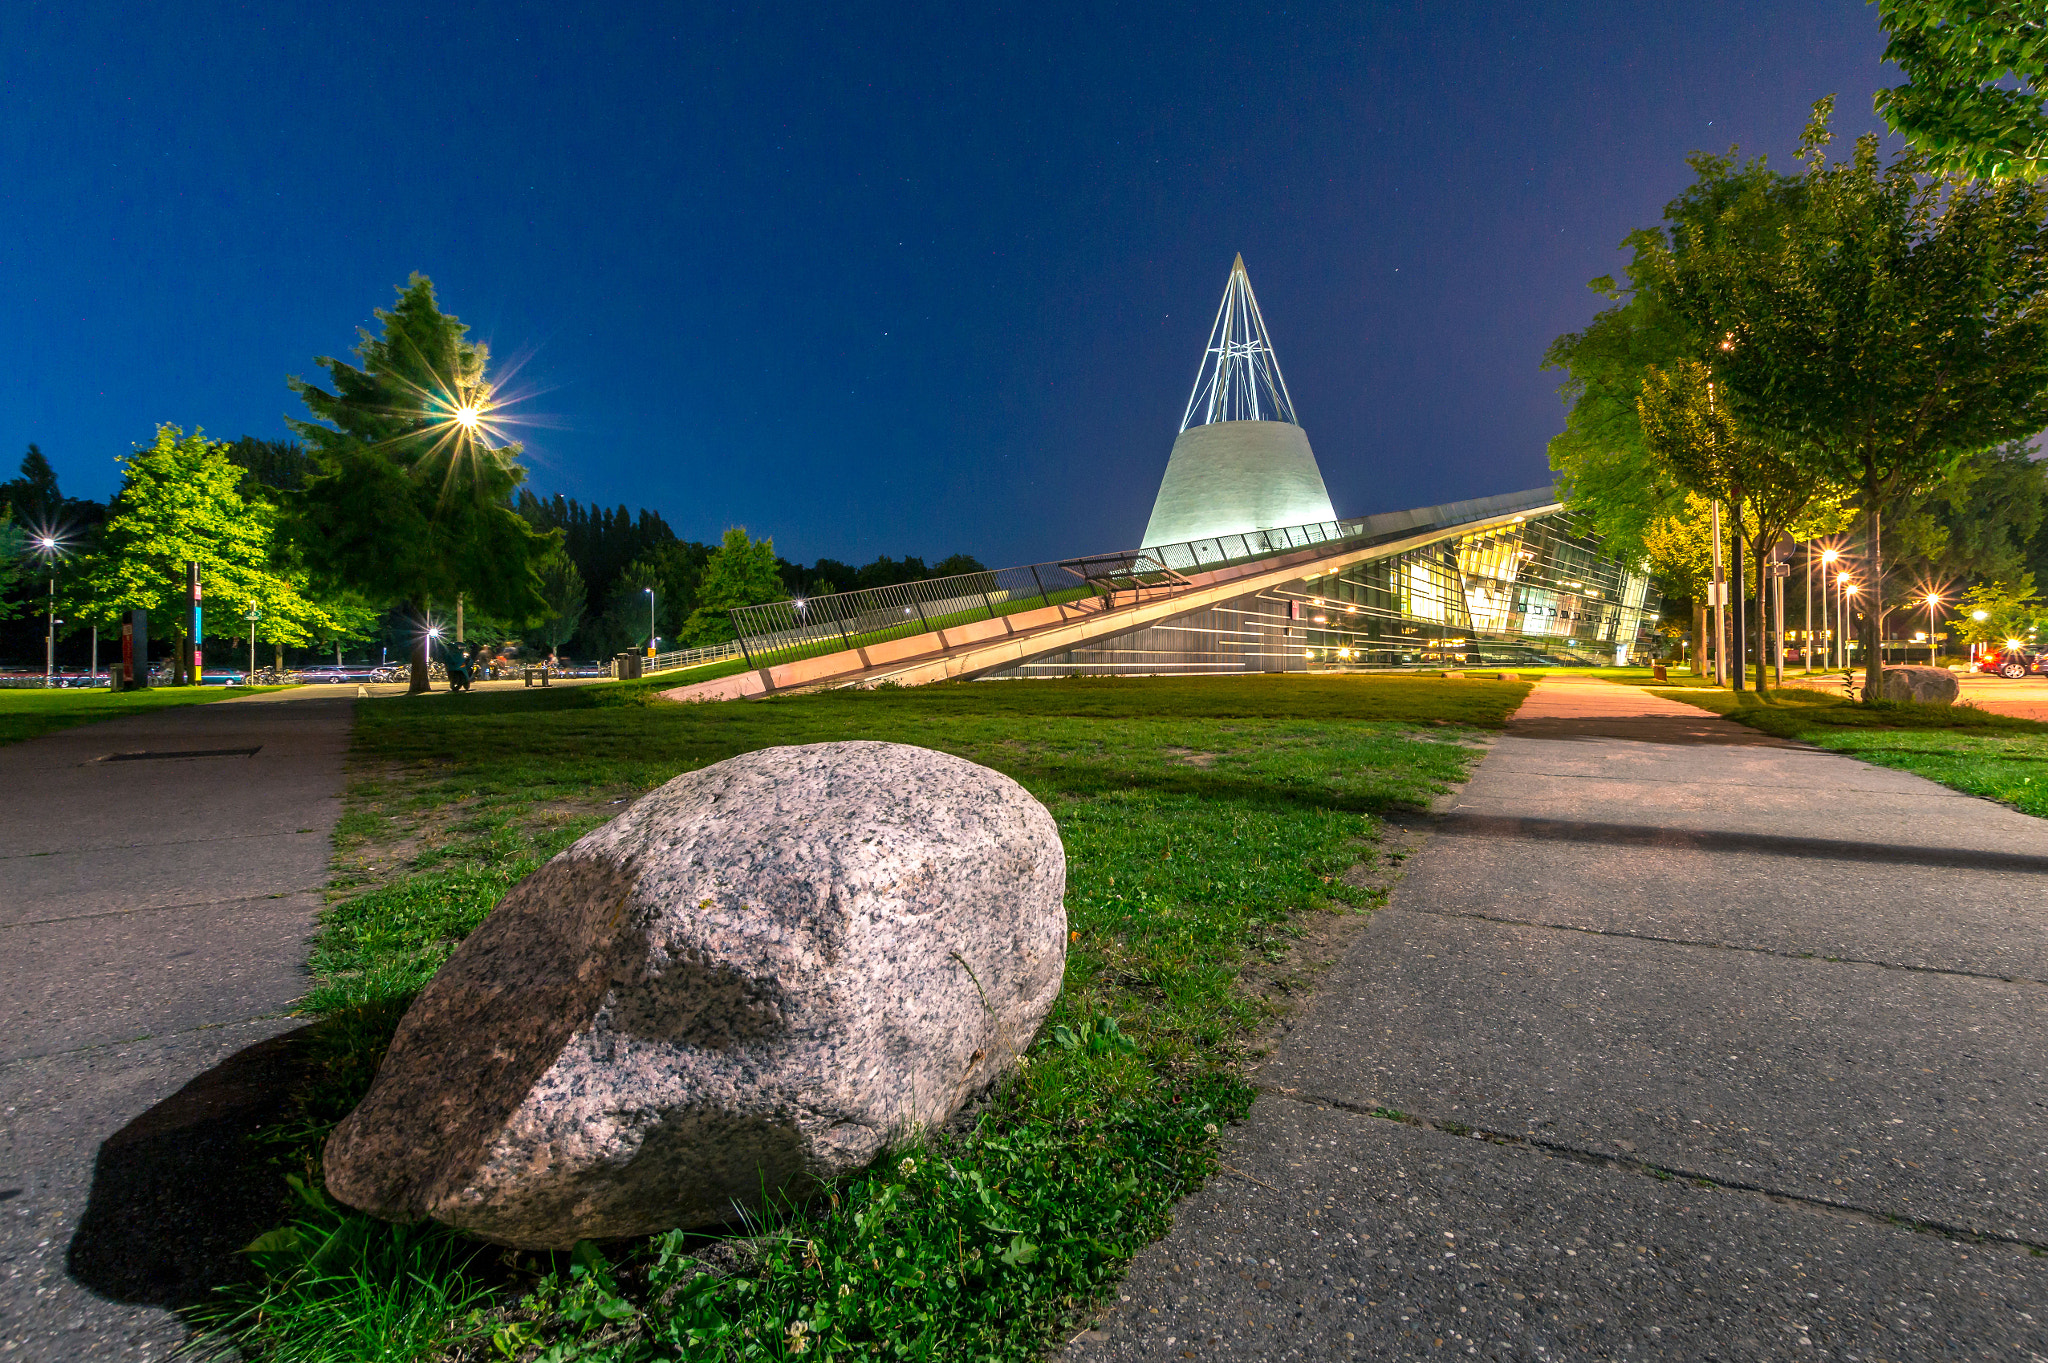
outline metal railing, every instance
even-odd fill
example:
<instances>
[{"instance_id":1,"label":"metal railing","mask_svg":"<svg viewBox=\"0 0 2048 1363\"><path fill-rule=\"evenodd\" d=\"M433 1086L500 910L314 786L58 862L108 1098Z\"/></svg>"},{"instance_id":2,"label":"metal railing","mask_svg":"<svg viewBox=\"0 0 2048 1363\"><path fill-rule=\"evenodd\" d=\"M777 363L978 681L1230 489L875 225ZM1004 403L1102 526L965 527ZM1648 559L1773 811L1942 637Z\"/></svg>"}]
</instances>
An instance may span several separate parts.
<instances>
[{"instance_id":1,"label":"metal railing","mask_svg":"<svg viewBox=\"0 0 2048 1363\"><path fill-rule=\"evenodd\" d=\"M1433 528L1531 509L1556 500L1551 488L1362 518L1246 532L1167 545L736 608L730 612L738 638L735 646L754 668L785 663L1035 609L1088 599L1114 605L1121 592L1131 591L1140 599L1187 590L1187 572L1203 572L1323 545L1364 546Z\"/></svg>"},{"instance_id":2,"label":"metal railing","mask_svg":"<svg viewBox=\"0 0 2048 1363\"><path fill-rule=\"evenodd\" d=\"M738 640L696 648L660 652L647 659L643 665L643 676L742 656L743 650Z\"/></svg>"}]
</instances>

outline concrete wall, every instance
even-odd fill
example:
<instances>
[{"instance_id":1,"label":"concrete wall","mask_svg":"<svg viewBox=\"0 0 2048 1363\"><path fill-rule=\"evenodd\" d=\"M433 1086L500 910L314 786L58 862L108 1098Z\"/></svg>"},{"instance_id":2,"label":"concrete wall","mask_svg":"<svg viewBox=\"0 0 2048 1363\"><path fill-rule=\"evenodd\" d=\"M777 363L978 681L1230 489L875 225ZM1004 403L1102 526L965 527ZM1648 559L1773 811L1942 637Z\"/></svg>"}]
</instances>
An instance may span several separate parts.
<instances>
[{"instance_id":1,"label":"concrete wall","mask_svg":"<svg viewBox=\"0 0 2048 1363\"><path fill-rule=\"evenodd\" d=\"M1252 530L1295 526L1337 520L1308 439L1299 426L1275 421L1234 421L1191 427L1176 438L1142 543L1149 547Z\"/></svg>"}]
</instances>

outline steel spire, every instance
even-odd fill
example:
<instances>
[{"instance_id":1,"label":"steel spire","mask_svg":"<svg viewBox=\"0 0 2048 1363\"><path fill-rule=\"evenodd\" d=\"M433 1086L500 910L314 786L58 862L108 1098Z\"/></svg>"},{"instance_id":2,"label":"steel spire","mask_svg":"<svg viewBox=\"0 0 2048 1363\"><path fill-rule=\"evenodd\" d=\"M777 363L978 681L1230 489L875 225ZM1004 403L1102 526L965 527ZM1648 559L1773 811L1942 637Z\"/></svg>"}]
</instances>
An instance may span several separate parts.
<instances>
[{"instance_id":1,"label":"steel spire","mask_svg":"<svg viewBox=\"0 0 2048 1363\"><path fill-rule=\"evenodd\" d=\"M1235 258L1207 348L1180 429L1227 421L1277 421L1299 425L1240 253Z\"/></svg>"}]
</instances>

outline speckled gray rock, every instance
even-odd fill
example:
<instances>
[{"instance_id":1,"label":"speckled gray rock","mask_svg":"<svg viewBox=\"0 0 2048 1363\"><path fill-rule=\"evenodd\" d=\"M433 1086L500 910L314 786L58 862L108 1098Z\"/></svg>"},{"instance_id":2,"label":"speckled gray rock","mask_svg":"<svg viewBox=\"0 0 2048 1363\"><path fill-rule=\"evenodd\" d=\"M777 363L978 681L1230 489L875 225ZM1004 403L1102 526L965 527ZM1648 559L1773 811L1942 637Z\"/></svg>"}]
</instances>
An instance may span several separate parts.
<instances>
[{"instance_id":1,"label":"speckled gray rock","mask_svg":"<svg viewBox=\"0 0 2048 1363\"><path fill-rule=\"evenodd\" d=\"M1888 701L1906 701L1944 705L1954 703L1959 693L1959 684L1954 674L1943 668L1924 666L1885 667L1883 674L1883 698Z\"/></svg>"},{"instance_id":2,"label":"speckled gray rock","mask_svg":"<svg viewBox=\"0 0 2048 1363\"><path fill-rule=\"evenodd\" d=\"M1050 814L1010 778L959 758L901 744L850 742L760 750L675 778L523 880L449 959L405 1016L368 1097L336 1130L326 1150L327 1186L345 1202L394 1220L431 1217L501 1243L534 1248L725 1221L779 1189L798 1194L860 1167L918 1129L938 1127L1014 1062L1057 996L1065 964L1064 853Z\"/></svg>"}]
</instances>

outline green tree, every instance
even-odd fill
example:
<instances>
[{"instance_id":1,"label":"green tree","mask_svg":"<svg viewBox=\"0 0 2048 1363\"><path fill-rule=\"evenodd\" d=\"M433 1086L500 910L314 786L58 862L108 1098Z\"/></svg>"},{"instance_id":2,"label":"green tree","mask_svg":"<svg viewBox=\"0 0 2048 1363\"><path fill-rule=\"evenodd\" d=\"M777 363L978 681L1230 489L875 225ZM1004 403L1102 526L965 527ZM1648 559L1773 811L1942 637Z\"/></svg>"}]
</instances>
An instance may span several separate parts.
<instances>
[{"instance_id":1,"label":"green tree","mask_svg":"<svg viewBox=\"0 0 2048 1363\"><path fill-rule=\"evenodd\" d=\"M1564 371L1566 378L1559 391L1569 408L1565 429L1548 443L1550 461L1562 499L1589 527L1609 553L1630 563L1643 560L1649 528L1683 512L1684 488L1645 444L1638 407L1646 370L1686 358L1696 346L1684 326L1652 297L1603 275L1590 285L1618 304L1599 313L1584 330L1558 337L1545 352L1543 367Z\"/></svg>"},{"instance_id":2,"label":"green tree","mask_svg":"<svg viewBox=\"0 0 2048 1363\"><path fill-rule=\"evenodd\" d=\"M1885 600L1880 517L1887 504L1937 485L1966 453L2048 427L2048 192L2032 184L1954 185L1927 177L1923 160L1911 150L1881 165L1875 137L1860 138L1851 160L1831 164L1824 154L1831 101L1822 100L1800 148L1806 171L1792 183L1754 178L1726 197L1709 223L1680 223L1667 246L1651 250L1650 287L1702 337L1721 338L1710 354L1714 380L1739 421L1786 458L1849 490L1863 520L1872 601ZM1881 610L1865 612L1867 696L1879 696ZM1729 177L1724 158L1694 158L1704 180Z\"/></svg>"},{"instance_id":3,"label":"green tree","mask_svg":"<svg viewBox=\"0 0 2048 1363\"><path fill-rule=\"evenodd\" d=\"M2048 7L2039 0L1878 0L1881 24L1889 38L1882 60L1898 65L1909 83L1876 92L1874 106L1893 128L1924 153L1934 171L1984 179L2037 178L2048 172L2048 107L2044 107L2044 75L2048 75Z\"/></svg>"},{"instance_id":4,"label":"green tree","mask_svg":"<svg viewBox=\"0 0 2048 1363\"><path fill-rule=\"evenodd\" d=\"M0 505L0 619L10 618L22 609L21 604L13 600L15 593L27 578L31 561L27 531L15 521L11 505Z\"/></svg>"},{"instance_id":5,"label":"green tree","mask_svg":"<svg viewBox=\"0 0 2048 1363\"><path fill-rule=\"evenodd\" d=\"M772 539L751 540L743 526L727 529L721 544L708 558L698 590L696 607L684 625L683 638L687 643L700 646L730 640L736 636L728 613L731 609L783 599L786 591L779 573Z\"/></svg>"},{"instance_id":6,"label":"green tree","mask_svg":"<svg viewBox=\"0 0 2048 1363\"><path fill-rule=\"evenodd\" d=\"M375 602L400 604L415 622L410 692L428 690L424 616L430 604L451 607L459 593L484 614L524 624L546 612L536 568L556 537L532 527L512 506L523 475L518 444L492 444L493 387L486 377L487 349L465 338L467 327L438 309L430 280L415 273L392 309L377 311L383 334L362 333L355 351L360 366L323 356L315 359L333 383L332 393L296 377L289 381L316 419L289 423L312 453L312 468L300 490L286 497L292 539L318 584Z\"/></svg>"},{"instance_id":7,"label":"green tree","mask_svg":"<svg viewBox=\"0 0 2048 1363\"><path fill-rule=\"evenodd\" d=\"M1819 468L1782 457L1769 441L1761 439L1715 397L1712 372L1704 363L1681 359L1665 369L1647 368L1639 405L1645 444L1688 491L1734 507L1726 531L1749 551L1740 557L1749 579L1735 584L1759 604L1749 625L1757 644L1753 649L1755 689L1765 691L1769 667L1764 648L1763 602L1767 599L1766 554L1828 486Z\"/></svg>"},{"instance_id":8,"label":"green tree","mask_svg":"<svg viewBox=\"0 0 2048 1363\"><path fill-rule=\"evenodd\" d=\"M2012 581L1996 581L1978 584L1964 592L1957 608L1957 615L1947 623L1956 636L1964 643L2003 645L2008 639L2023 638L2035 626L2043 610L2032 573L2023 571Z\"/></svg>"},{"instance_id":9,"label":"green tree","mask_svg":"<svg viewBox=\"0 0 2048 1363\"><path fill-rule=\"evenodd\" d=\"M69 577L62 602L67 616L106 625L131 609L166 611L182 598L185 562L199 563L208 620L230 638L241 630L228 622L242 618L253 606L268 622L269 635L282 643L304 642L313 627L328 623L325 611L306 595L304 581L277 570L276 511L267 502L245 499L239 490L243 472L226 458L225 446L169 424L159 427L154 443L123 458L124 479L95 548Z\"/></svg>"},{"instance_id":10,"label":"green tree","mask_svg":"<svg viewBox=\"0 0 2048 1363\"><path fill-rule=\"evenodd\" d=\"M538 627L538 638L551 654L566 645L582 625L587 605L587 593L584 580L574 561L561 546L555 546L543 557L538 568L541 595L545 604L545 612Z\"/></svg>"}]
</instances>

